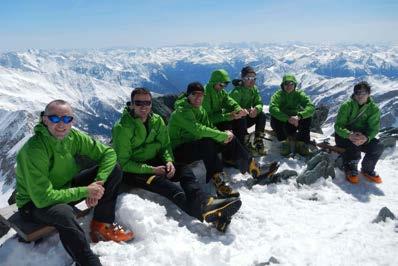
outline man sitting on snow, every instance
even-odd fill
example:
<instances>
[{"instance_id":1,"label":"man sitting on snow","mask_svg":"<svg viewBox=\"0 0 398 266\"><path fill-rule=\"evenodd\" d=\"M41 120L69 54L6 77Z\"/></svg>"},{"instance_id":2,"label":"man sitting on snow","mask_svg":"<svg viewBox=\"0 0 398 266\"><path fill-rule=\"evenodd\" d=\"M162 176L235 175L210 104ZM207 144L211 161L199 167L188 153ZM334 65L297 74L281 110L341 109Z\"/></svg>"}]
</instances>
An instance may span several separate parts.
<instances>
[{"instance_id":1,"label":"man sitting on snow","mask_svg":"<svg viewBox=\"0 0 398 266\"><path fill-rule=\"evenodd\" d=\"M202 221L211 222L215 222L226 217L230 217L238 211L241 205L240 198L215 199L204 192L190 168L184 165L178 165L174 166L168 131L163 119L158 115L151 112L152 106L152 97L150 92L144 88L135 88L131 94L131 102L128 102L120 119L117 121L112 130L113 144L123 171L123 182L131 186L139 187L161 195L167 198L191 216L195 217ZM176 182L180 182L181 188Z\"/></svg>"},{"instance_id":2,"label":"man sitting on snow","mask_svg":"<svg viewBox=\"0 0 398 266\"><path fill-rule=\"evenodd\" d=\"M71 128L74 120L72 108L69 103L62 100L54 100L47 105L42 115L40 123L34 127L35 134L26 142L17 155L16 181L16 202L23 219L48 225L54 226L59 233L61 241L65 249L78 265L101 265L99 259L92 251L83 231L74 215L73 208L68 204L84 199L89 207L94 207L94 215L91 224L91 236L93 241L101 240L126 241L133 239L133 233L129 231L124 231L122 227L114 223L115 215L115 207L118 189L121 179L121 171L116 162L116 155L113 149L93 139L84 133ZM79 168L74 159L78 156L86 156L98 162L98 165L79 173Z\"/></svg>"},{"instance_id":3,"label":"man sitting on snow","mask_svg":"<svg viewBox=\"0 0 398 266\"><path fill-rule=\"evenodd\" d=\"M233 189L224 182L225 174L223 171L223 164L217 154L221 151L223 155L223 159L232 162L243 173L248 172L256 176L260 176L260 170L255 161L233 134L231 131L221 131L214 127L208 118L206 110L202 106L202 104L205 92L202 84L198 82L193 82L188 85L186 93L181 96L175 103L175 110L170 117L169 128L171 141L177 162L186 163L191 163L198 160L203 160L206 170L206 181L212 180L216 188L217 193L219 197L235 197L239 196L239 192Z\"/></svg>"},{"instance_id":4,"label":"man sitting on snow","mask_svg":"<svg viewBox=\"0 0 398 266\"><path fill-rule=\"evenodd\" d=\"M381 183L382 181L381 177L375 173L375 167L383 151L383 147L375 137L379 131L380 125L380 111L378 107L370 96L371 88L367 82L360 82L354 86L354 92L350 99L343 103L339 109L335 124L335 140L337 145L346 149L343 155L343 161L345 170L346 178L351 183L356 184L359 182L359 178L357 166L361 156L361 151L366 154L362 161L362 167L361 172L370 182Z\"/></svg>"},{"instance_id":5,"label":"man sitting on snow","mask_svg":"<svg viewBox=\"0 0 398 266\"><path fill-rule=\"evenodd\" d=\"M277 138L281 143L281 155L286 156L290 154L290 140L287 138L294 139L295 151L304 156L308 155L309 151L307 145L310 141L310 131L311 119L315 111L314 105L304 91L296 89L297 85L298 84L294 75L287 74L282 77L281 89L277 91L272 95L269 106L269 110L271 115L271 127L276 132Z\"/></svg>"},{"instance_id":6,"label":"man sitting on snow","mask_svg":"<svg viewBox=\"0 0 398 266\"><path fill-rule=\"evenodd\" d=\"M255 152L261 155L265 155L266 153L263 140L264 136L264 130L266 121L266 117L263 111L263 103L258 89L256 85L256 73L252 67L247 66L241 69L241 76L242 80L234 80L235 85L234 89L230 93L230 97L234 99L239 105L247 111L248 115L232 121L236 125L233 127L234 131L233 131L238 140L244 145L246 144L245 137L249 137L247 129L255 124L255 137L254 144Z\"/></svg>"}]
</instances>

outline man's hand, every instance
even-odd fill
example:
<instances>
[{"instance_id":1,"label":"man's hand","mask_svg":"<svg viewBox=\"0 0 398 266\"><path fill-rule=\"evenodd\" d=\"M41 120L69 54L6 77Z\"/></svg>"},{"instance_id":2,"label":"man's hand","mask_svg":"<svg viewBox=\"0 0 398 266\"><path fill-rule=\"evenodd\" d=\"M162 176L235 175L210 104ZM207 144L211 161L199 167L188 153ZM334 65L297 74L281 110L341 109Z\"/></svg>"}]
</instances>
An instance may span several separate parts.
<instances>
[{"instance_id":1,"label":"man's hand","mask_svg":"<svg viewBox=\"0 0 398 266\"><path fill-rule=\"evenodd\" d=\"M366 136L359 132L354 132L350 134L348 138L354 145L358 146L363 145L366 141L367 143L368 138Z\"/></svg>"},{"instance_id":2,"label":"man's hand","mask_svg":"<svg viewBox=\"0 0 398 266\"><path fill-rule=\"evenodd\" d=\"M234 120L239 119L243 117L244 117L250 113L245 109L241 109L241 110L235 112L231 112L231 118Z\"/></svg>"},{"instance_id":3,"label":"man's hand","mask_svg":"<svg viewBox=\"0 0 398 266\"><path fill-rule=\"evenodd\" d=\"M160 166L153 167L153 171L155 175L161 176L166 174L166 166L162 165Z\"/></svg>"},{"instance_id":4,"label":"man's hand","mask_svg":"<svg viewBox=\"0 0 398 266\"><path fill-rule=\"evenodd\" d=\"M104 182L102 181L96 181L87 186L88 191L88 195L87 198L89 198L96 199L97 201L102 198L103 195L105 190L103 186Z\"/></svg>"},{"instance_id":5,"label":"man's hand","mask_svg":"<svg viewBox=\"0 0 398 266\"><path fill-rule=\"evenodd\" d=\"M225 131L228 135L228 136L226 140L223 142L226 144L232 141L232 140L234 136L234 133L233 135L232 131L227 130Z\"/></svg>"},{"instance_id":6,"label":"man's hand","mask_svg":"<svg viewBox=\"0 0 398 266\"><path fill-rule=\"evenodd\" d=\"M167 162L166 167L167 175L166 175L169 179L173 177L175 173L175 168L172 162Z\"/></svg>"},{"instance_id":7,"label":"man's hand","mask_svg":"<svg viewBox=\"0 0 398 266\"><path fill-rule=\"evenodd\" d=\"M87 206L90 207L94 207L98 204L98 200L94 198L86 198L86 199L85 201Z\"/></svg>"},{"instance_id":8,"label":"man's hand","mask_svg":"<svg viewBox=\"0 0 398 266\"><path fill-rule=\"evenodd\" d=\"M288 122L296 127L298 127L300 118L297 116L291 116L290 118L289 116Z\"/></svg>"},{"instance_id":9,"label":"man's hand","mask_svg":"<svg viewBox=\"0 0 398 266\"><path fill-rule=\"evenodd\" d=\"M250 108L248 112L249 117L251 118L255 118L257 115L257 109L255 108Z\"/></svg>"}]
</instances>

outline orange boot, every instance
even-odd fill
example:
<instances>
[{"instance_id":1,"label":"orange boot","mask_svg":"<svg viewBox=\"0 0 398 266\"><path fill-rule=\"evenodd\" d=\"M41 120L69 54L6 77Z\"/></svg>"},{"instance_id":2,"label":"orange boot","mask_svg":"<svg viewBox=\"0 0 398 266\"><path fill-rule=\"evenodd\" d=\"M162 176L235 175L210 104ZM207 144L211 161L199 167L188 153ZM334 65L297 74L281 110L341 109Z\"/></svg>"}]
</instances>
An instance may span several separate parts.
<instances>
[{"instance_id":1,"label":"orange boot","mask_svg":"<svg viewBox=\"0 0 398 266\"><path fill-rule=\"evenodd\" d=\"M382 180L380 176L373 171L372 173L368 173L361 171L363 172L361 172L364 177L365 177L370 181L376 183L382 183Z\"/></svg>"},{"instance_id":2,"label":"orange boot","mask_svg":"<svg viewBox=\"0 0 398 266\"><path fill-rule=\"evenodd\" d=\"M359 183L359 179L358 172L356 171L346 171L345 173L347 181L348 181L353 184L357 184Z\"/></svg>"},{"instance_id":3,"label":"orange boot","mask_svg":"<svg viewBox=\"0 0 398 266\"><path fill-rule=\"evenodd\" d=\"M127 241L128 241L134 238L134 233L131 231L125 231L122 226L115 223L111 224L100 222L93 219L91 222L90 229L91 229L90 236L93 242L97 242L101 240L104 241L109 241L111 240L116 242Z\"/></svg>"}]
</instances>

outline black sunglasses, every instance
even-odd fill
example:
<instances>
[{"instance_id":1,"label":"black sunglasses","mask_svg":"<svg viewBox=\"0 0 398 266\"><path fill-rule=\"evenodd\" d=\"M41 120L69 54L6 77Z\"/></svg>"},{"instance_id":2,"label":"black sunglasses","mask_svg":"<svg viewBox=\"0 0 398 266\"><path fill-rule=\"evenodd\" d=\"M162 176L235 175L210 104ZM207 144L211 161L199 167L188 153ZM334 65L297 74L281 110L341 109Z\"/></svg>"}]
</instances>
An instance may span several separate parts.
<instances>
[{"instance_id":1,"label":"black sunglasses","mask_svg":"<svg viewBox=\"0 0 398 266\"><path fill-rule=\"evenodd\" d=\"M62 121L64 124L68 124L72 122L73 120L73 116L65 116L49 115L44 115L47 116L49 120L53 123L60 123Z\"/></svg>"},{"instance_id":2,"label":"black sunglasses","mask_svg":"<svg viewBox=\"0 0 398 266\"><path fill-rule=\"evenodd\" d=\"M225 87L228 86L229 82L221 82L219 83L221 87Z\"/></svg>"},{"instance_id":3,"label":"black sunglasses","mask_svg":"<svg viewBox=\"0 0 398 266\"><path fill-rule=\"evenodd\" d=\"M292 81L285 81L283 84L287 86L288 85L292 85L296 84Z\"/></svg>"},{"instance_id":4,"label":"black sunglasses","mask_svg":"<svg viewBox=\"0 0 398 266\"><path fill-rule=\"evenodd\" d=\"M138 100L134 100L134 105L139 106L150 106L152 102L153 101Z\"/></svg>"}]
</instances>

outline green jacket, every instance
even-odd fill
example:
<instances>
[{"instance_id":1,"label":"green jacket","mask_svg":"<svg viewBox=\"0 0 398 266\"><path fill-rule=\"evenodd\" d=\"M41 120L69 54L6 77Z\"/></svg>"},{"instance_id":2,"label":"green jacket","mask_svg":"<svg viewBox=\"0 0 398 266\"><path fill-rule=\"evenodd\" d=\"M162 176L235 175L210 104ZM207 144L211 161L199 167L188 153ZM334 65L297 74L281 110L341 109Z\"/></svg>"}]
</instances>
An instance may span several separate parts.
<instances>
[{"instance_id":1,"label":"green jacket","mask_svg":"<svg viewBox=\"0 0 398 266\"><path fill-rule=\"evenodd\" d=\"M335 127L334 125L335 131L339 136L343 138L347 138L351 132L360 132L368 137L369 141L375 137L379 131L380 127L380 110L371 97L369 97L368 101L365 105L360 106L356 100L352 99L346 100L340 107L336 118ZM365 112L356 120L350 126L350 121L353 121L365 107Z\"/></svg>"},{"instance_id":2,"label":"green jacket","mask_svg":"<svg viewBox=\"0 0 398 266\"><path fill-rule=\"evenodd\" d=\"M287 122L289 117L297 115L301 118L305 119L313 116L315 110L315 106L307 95L301 90L295 90L289 93L285 92L282 88L274 93L270 100L269 109L271 115L275 118L283 122Z\"/></svg>"},{"instance_id":3,"label":"green jacket","mask_svg":"<svg viewBox=\"0 0 398 266\"><path fill-rule=\"evenodd\" d=\"M154 173L153 166L146 164L147 161L158 158L162 159L166 162L172 162L173 158L168 130L162 118L158 115L153 113L149 115L147 122L147 128L140 118L133 117L130 113L129 107L126 107L123 112L121 117L115 124L112 130L112 143L117 155L118 160L121 166L123 171L131 173L142 174L150 174Z\"/></svg>"},{"instance_id":4,"label":"green jacket","mask_svg":"<svg viewBox=\"0 0 398 266\"><path fill-rule=\"evenodd\" d=\"M253 88L248 88L241 86L236 86L230 93L230 97L234 99L240 106L241 107L245 109L249 109L253 107L257 109L257 113L259 113L263 111L263 104L262 99L258 90L257 86L251 87Z\"/></svg>"},{"instance_id":5,"label":"green jacket","mask_svg":"<svg viewBox=\"0 0 398 266\"><path fill-rule=\"evenodd\" d=\"M106 181L116 164L116 155L113 149L93 139L84 133L72 128L70 132L63 140L59 140L52 136L44 124L40 123L34 127L35 134L29 139L17 154L17 161L16 176L17 184L16 203L19 208L23 207L26 203L32 201L37 208L42 208L61 203L67 203L77 201L87 197L88 193L87 187L70 187L71 181L80 170L74 158L79 155L88 157L91 159L99 162L99 168L96 179Z\"/></svg>"},{"instance_id":6,"label":"green jacket","mask_svg":"<svg viewBox=\"0 0 398 266\"><path fill-rule=\"evenodd\" d=\"M173 148L181 144L198 140L204 138L211 138L218 142L224 142L228 136L226 132L220 131L215 128L209 120L206 112L202 106L198 108L194 108L188 101L186 95L182 95L177 100L175 104L175 111L171 115L168 126L169 130L170 138Z\"/></svg>"},{"instance_id":7,"label":"green jacket","mask_svg":"<svg viewBox=\"0 0 398 266\"><path fill-rule=\"evenodd\" d=\"M206 111L209 117L210 122L216 124L221 122L228 121L232 120L231 116L231 112L235 112L242 109L236 101L229 96L227 92L223 89L220 91L216 91L214 88L214 84L222 82L231 82L227 72L223 69L219 69L212 72L212 74L209 83L205 87L205 95L203 103L203 107Z\"/></svg>"}]
</instances>

